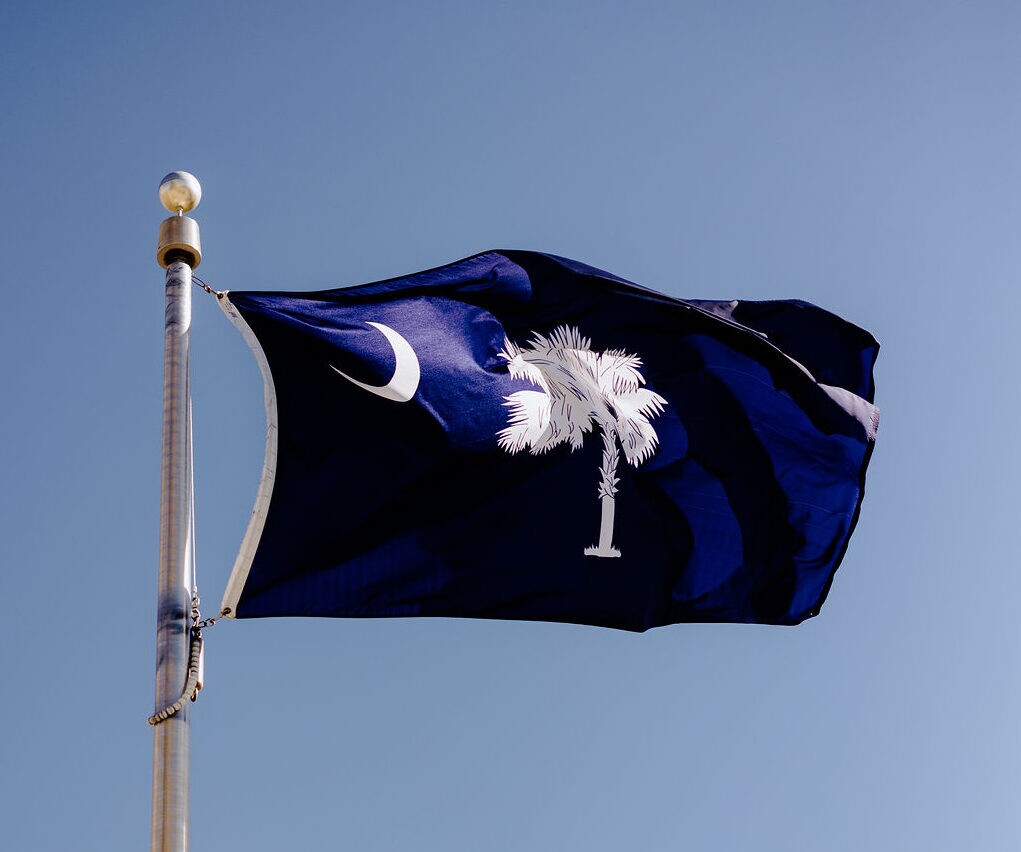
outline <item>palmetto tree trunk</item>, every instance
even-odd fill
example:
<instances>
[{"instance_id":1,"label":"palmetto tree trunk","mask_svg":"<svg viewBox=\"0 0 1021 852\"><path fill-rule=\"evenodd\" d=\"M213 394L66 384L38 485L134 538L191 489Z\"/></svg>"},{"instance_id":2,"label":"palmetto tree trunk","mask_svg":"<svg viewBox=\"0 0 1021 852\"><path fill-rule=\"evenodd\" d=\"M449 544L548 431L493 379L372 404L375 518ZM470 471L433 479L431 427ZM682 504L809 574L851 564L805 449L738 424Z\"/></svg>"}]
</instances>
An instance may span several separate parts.
<instances>
[{"instance_id":1,"label":"palmetto tree trunk","mask_svg":"<svg viewBox=\"0 0 1021 852\"><path fill-rule=\"evenodd\" d=\"M616 430L611 423L602 423L601 428L604 443L599 490L601 509L599 540L597 545L585 549L585 555L611 558L620 557L620 551L612 544L615 510L615 496L617 483L616 470L619 459L619 452L617 447Z\"/></svg>"}]
</instances>

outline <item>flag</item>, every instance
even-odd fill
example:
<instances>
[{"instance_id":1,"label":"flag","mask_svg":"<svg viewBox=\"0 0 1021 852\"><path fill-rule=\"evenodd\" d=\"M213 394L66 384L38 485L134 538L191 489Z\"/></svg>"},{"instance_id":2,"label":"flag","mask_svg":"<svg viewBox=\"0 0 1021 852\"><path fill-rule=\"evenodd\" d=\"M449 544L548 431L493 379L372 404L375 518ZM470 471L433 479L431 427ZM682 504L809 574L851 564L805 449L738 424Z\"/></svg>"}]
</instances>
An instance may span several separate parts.
<instances>
[{"instance_id":1,"label":"flag","mask_svg":"<svg viewBox=\"0 0 1021 852\"><path fill-rule=\"evenodd\" d=\"M219 302L249 343L263 371L268 426L266 457L254 511L222 604L235 617L299 615L346 617L447 616L573 622L639 631L677 622L798 623L818 613L856 525L878 421L871 373L879 346L869 333L805 301L688 301L672 298L566 258L524 251L490 251L432 270L371 284L319 292L229 292Z\"/></svg>"}]
</instances>

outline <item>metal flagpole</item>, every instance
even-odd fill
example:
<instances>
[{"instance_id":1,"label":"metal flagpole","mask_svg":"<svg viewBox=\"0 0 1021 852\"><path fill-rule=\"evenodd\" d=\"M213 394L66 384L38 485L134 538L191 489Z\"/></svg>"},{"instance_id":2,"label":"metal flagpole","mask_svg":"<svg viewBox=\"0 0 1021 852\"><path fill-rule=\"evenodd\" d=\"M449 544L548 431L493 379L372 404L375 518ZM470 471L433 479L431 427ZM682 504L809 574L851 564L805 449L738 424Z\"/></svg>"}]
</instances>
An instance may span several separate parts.
<instances>
[{"instance_id":1,"label":"metal flagpole","mask_svg":"<svg viewBox=\"0 0 1021 852\"><path fill-rule=\"evenodd\" d=\"M185 852L188 847L189 795L189 701L182 701L179 709L164 717L161 713L179 701L188 681L191 631L191 597L194 580L193 546L194 542L189 371L192 271L202 261L198 223L184 215L197 205L202 195L198 181L187 172L173 172L165 177L159 187L160 200L174 215L160 223L157 260L166 271L161 487L161 509L158 584L155 695L153 785L152 848L156 852Z\"/></svg>"}]
</instances>

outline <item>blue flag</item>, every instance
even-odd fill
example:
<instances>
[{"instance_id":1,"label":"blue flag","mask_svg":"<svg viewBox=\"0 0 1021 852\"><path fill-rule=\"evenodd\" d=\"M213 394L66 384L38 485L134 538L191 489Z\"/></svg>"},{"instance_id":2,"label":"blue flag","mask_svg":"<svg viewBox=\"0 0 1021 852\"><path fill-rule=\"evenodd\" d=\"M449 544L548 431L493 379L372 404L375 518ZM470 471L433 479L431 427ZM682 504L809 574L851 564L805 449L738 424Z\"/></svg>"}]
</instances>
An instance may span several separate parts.
<instances>
[{"instance_id":1,"label":"blue flag","mask_svg":"<svg viewBox=\"0 0 1021 852\"><path fill-rule=\"evenodd\" d=\"M232 616L449 616L574 622L639 631L676 622L743 622L795 624L818 613L856 524L878 420L871 372L879 346L869 333L805 302L683 302L571 260L525 251L491 251L426 272L358 287L311 293L230 292L220 303L253 348L265 379L268 431L266 459L253 516L223 601Z\"/></svg>"}]
</instances>

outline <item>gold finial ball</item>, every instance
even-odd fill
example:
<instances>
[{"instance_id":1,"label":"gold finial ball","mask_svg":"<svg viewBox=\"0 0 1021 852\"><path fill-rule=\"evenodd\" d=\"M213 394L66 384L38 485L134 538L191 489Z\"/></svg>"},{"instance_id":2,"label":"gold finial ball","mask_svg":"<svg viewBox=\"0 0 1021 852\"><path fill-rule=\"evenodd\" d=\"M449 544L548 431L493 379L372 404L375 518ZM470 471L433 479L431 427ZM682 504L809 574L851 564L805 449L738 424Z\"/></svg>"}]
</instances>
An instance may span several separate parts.
<instances>
[{"instance_id":1,"label":"gold finial ball","mask_svg":"<svg viewBox=\"0 0 1021 852\"><path fill-rule=\"evenodd\" d=\"M196 207L201 199L201 187L198 180L190 173L183 171L174 171L164 177L161 181L159 187L159 196L164 207L172 213L187 213Z\"/></svg>"}]
</instances>

